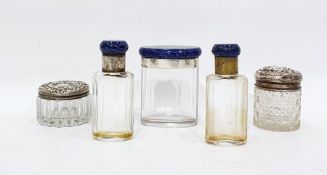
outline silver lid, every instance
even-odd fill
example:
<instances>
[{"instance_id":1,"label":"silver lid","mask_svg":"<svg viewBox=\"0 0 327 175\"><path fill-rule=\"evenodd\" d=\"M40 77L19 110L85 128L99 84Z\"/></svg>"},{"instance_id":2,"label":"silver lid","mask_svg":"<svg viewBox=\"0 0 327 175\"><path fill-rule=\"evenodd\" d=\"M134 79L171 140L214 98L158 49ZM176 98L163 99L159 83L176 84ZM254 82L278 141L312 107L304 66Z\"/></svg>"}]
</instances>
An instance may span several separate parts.
<instances>
[{"instance_id":1,"label":"silver lid","mask_svg":"<svg viewBox=\"0 0 327 175\"><path fill-rule=\"evenodd\" d=\"M268 66L260 69L256 71L255 75L256 81L256 85L261 87L275 89L297 89L301 88L302 74L298 71L286 67Z\"/></svg>"},{"instance_id":2,"label":"silver lid","mask_svg":"<svg viewBox=\"0 0 327 175\"><path fill-rule=\"evenodd\" d=\"M67 100L80 98L88 95L89 93L89 85L84 82L80 81L69 81L65 80L67 81L57 81L51 82L44 84L39 87L38 92L39 97L43 99L56 100Z\"/></svg>"}]
</instances>

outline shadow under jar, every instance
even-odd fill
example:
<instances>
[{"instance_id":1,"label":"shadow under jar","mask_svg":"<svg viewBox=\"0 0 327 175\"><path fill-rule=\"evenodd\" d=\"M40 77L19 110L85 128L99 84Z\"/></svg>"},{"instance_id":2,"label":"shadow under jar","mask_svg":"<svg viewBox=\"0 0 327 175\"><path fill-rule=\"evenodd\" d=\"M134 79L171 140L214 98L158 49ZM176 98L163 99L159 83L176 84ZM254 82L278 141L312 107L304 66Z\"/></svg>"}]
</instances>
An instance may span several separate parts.
<instances>
[{"instance_id":1,"label":"shadow under jar","mask_svg":"<svg viewBox=\"0 0 327 175\"><path fill-rule=\"evenodd\" d=\"M201 54L201 50L199 47L185 46L150 46L148 47L141 47L139 51L142 58L142 93L141 116L141 123L147 126L162 127L189 127L197 124L198 111L197 107L198 93L198 58Z\"/></svg>"},{"instance_id":2,"label":"shadow under jar","mask_svg":"<svg viewBox=\"0 0 327 175\"><path fill-rule=\"evenodd\" d=\"M301 94L301 88L302 74L299 72L286 67L282 67L268 66L258 70L255 75L256 81L254 93L254 125L260 128L268 130L277 131L293 131L298 129L300 125Z\"/></svg>"}]
</instances>

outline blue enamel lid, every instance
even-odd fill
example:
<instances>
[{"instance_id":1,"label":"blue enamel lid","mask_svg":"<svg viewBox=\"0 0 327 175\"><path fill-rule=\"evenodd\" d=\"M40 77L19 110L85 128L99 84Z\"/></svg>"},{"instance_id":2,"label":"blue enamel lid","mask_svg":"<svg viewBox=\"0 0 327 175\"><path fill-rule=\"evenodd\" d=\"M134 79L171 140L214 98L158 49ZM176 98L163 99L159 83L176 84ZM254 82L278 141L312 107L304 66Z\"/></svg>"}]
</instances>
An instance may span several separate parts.
<instances>
[{"instance_id":1,"label":"blue enamel lid","mask_svg":"<svg viewBox=\"0 0 327 175\"><path fill-rule=\"evenodd\" d=\"M164 59L193 59L198 58L201 54L202 52L200 47L192 46L143 46L145 47L141 47L139 50L140 55L144 58Z\"/></svg>"},{"instance_id":2,"label":"blue enamel lid","mask_svg":"<svg viewBox=\"0 0 327 175\"><path fill-rule=\"evenodd\" d=\"M215 44L212 49L212 53L216 56L223 57L238 57L236 56L240 55L240 50L241 52L239 45L237 44Z\"/></svg>"},{"instance_id":3,"label":"blue enamel lid","mask_svg":"<svg viewBox=\"0 0 327 175\"><path fill-rule=\"evenodd\" d=\"M128 45L126 41L120 40L103 40L100 45L100 49L103 55L111 55L124 54L126 53L128 49Z\"/></svg>"}]
</instances>

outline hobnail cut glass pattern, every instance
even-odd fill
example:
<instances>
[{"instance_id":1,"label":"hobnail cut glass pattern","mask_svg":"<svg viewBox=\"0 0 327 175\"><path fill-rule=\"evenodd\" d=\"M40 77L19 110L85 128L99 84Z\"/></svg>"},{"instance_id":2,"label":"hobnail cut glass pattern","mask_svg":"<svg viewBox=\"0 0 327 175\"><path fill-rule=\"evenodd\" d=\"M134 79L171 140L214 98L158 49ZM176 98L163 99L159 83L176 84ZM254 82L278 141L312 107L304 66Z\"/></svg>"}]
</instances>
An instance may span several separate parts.
<instances>
[{"instance_id":1,"label":"hobnail cut glass pattern","mask_svg":"<svg viewBox=\"0 0 327 175\"><path fill-rule=\"evenodd\" d=\"M54 127L68 127L80 125L89 122L90 118L90 105L88 100L89 96L87 96L82 98L70 100L53 100L43 99L37 96L37 119L40 124L45 126Z\"/></svg>"},{"instance_id":2,"label":"hobnail cut glass pattern","mask_svg":"<svg viewBox=\"0 0 327 175\"><path fill-rule=\"evenodd\" d=\"M260 128L275 131L292 131L298 129L300 125L301 96L301 89L295 90L274 90L264 89L259 87L255 87L254 100L254 125Z\"/></svg>"}]
</instances>

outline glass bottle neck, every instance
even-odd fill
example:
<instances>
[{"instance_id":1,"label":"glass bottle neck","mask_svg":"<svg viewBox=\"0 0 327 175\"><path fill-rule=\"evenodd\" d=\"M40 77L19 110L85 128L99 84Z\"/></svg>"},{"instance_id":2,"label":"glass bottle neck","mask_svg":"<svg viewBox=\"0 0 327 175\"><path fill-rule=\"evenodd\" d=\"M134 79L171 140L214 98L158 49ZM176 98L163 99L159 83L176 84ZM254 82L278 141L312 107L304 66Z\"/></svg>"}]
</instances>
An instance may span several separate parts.
<instances>
[{"instance_id":1,"label":"glass bottle neck","mask_svg":"<svg viewBox=\"0 0 327 175\"><path fill-rule=\"evenodd\" d=\"M215 57L215 74L222 75L237 75L238 73L238 58L236 57Z\"/></svg>"},{"instance_id":2,"label":"glass bottle neck","mask_svg":"<svg viewBox=\"0 0 327 175\"><path fill-rule=\"evenodd\" d=\"M114 73L117 72L125 72L125 54L121 55L103 55L102 60L102 72Z\"/></svg>"}]
</instances>

